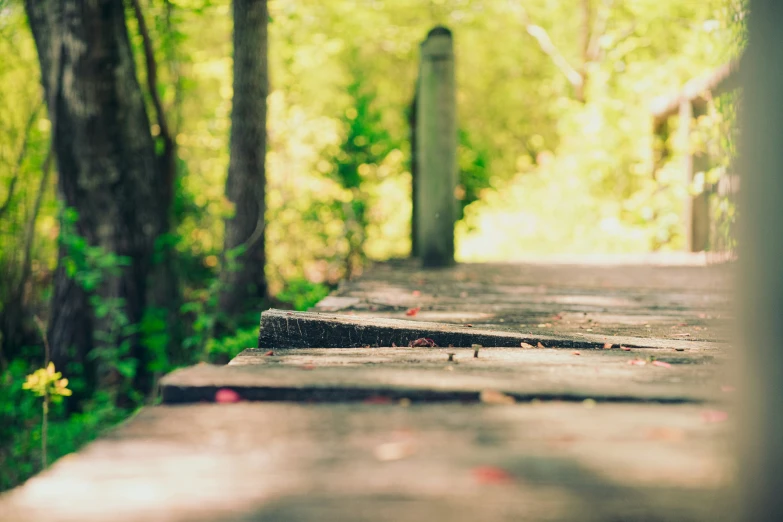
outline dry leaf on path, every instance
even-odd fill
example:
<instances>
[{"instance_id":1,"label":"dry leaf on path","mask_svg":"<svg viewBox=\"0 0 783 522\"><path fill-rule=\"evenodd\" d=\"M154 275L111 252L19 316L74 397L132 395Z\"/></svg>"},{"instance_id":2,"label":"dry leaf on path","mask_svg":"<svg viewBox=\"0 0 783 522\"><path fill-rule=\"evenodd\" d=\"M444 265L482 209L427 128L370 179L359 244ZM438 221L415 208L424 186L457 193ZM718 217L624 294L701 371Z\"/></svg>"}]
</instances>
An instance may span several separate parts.
<instances>
[{"instance_id":1,"label":"dry leaf on path","mask_svg":"<svg viewBox=\"0 0 783 522\"><path fill-rule=\"evenodd\" d=\"M718 410L704 410L701 415L703 422L708 423L717 423L726 421L728 418L728 413L724 411Z\"/></svg>"},{"instance_id":2,"label":"dry leaf on path","mask_svg":"<svg viewBox=\"0 0 783 522\"><path fill-rule=\"evenodd\" d=\"M226 388L222 388L216 391L215 398L215 402L223 404L232 403L236 403L241 401L240 395L235 391L231 389Z\"/></svg>"},{"instance_id":3,"label":"dry leaf on path","mask_svg":"<svg viewBox=\"0 0 783 522\"><path fill-rule=\"evenodd\" d=\"M437 347L436 343L430 338L420 338L409 342L409 347Z\"/></svg>"},{"instance_id":4,"label":"dry leaf on path","mask_svg":"<svg viewBox=\"0 0 783 522\"><path fill-rule=\"evenodd\" d=\"M514 480L513 476L507 471L501 468L493 466L480 466L472 469L472 475L477 482L483 484L500 484L513 482Z\"/></svg>"}]
</instances>

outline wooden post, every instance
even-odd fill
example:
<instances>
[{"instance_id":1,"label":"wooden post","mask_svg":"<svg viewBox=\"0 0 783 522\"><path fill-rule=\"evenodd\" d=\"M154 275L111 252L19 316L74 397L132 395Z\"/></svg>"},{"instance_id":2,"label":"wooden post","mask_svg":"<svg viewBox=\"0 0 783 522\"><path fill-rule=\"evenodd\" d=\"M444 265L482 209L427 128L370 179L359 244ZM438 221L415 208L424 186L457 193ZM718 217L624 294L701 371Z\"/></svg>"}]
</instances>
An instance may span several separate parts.
<instances>
[{"instance_id":1,"label":"wooden post","mask_svg":"<svg viewBox=\"0 0 783 522\"><path fill-rule=\"evenodd\" d=\"M700 252L708 250L710 246L710 225L711 221L710 210L710 196L713 186L703 179L701 192L691 198L691 235L692 239L691 252ZM702 172L704 176L710 167L710 158L708 152L700 149L693 154L693 172L691 178L691 184L696 173ZM693 110L693 116L695 120L706 114L709 106L705 103L692 104Z\"/></svg>"},{"instance_id":2,"label":"wooden post","mask_svg":"<svg viewBox=\"0 0 783 522\"><path fill-rule=\"evenodd\" d=\"M454 227L456 212L456 199L454 194L457 180L456 148L457 142L455 81L453 44L451 31L444 27L436 27L430 31L426 39L421 45L421 60L416 105L416 164L414 213L416 226L416 250L425 266L448 266L454 263Z\"/></svg>"},{"instance_id":3,"label":"wooden post","mask_svg":"<svg viewBox=\"0 0 783 522\"><path fill-rule=\"evenodd\" d=\"M737 464L740 472L736 483L739 489L741 512L731 520L750 522L770 522L783 520L783 404L783 234L779 228L783 220L783 62L779 55L783 39L780 30L783 25L783 3L778 0L750 0L747 15L748 43L740 70L743 86L742 103L740 109L740 153L742 184L738 196L738 251L740 271L738 281L739 296L737 310L741 325L736 341L736 354L740 357L742 378L737 387L740 401L733 424L741 434Z\"/></svg>"},{"instance_id":4,"label":"wooden post","mask_svg":"<svg viewBox=\"0 0 783 522\"><path fill-rule=\"evenodd\" d=\"M417 169L416 134L418 86L418 77L414 95L410 108L409 117L411 158L410 170L411 174L412 204L411 227L411 257L418 257L420 253L418 245L418 220L417 211L419 207L416 202L417 198Z\"/></svg>"},{"instance_id":5,"label":"wooden post","mask_svg":"<svg viewBox=\"0 0 783 522\"><path fill-rule=\"evenodd\" d=\"M696 167L706 168L706 158L701 155L694 155L691 149L691 143L690 136L694 114L692 100L683 99L680 103L679 110L679 147L683 155L683 163L684 175L688 192L685 199L684 220L686 241L685 250L692 252L701 252L707 249L709 237L709 216L708 195L706 191L694 196L690 192L690 188L694 181Z\"/></svg>"}]
</instances>

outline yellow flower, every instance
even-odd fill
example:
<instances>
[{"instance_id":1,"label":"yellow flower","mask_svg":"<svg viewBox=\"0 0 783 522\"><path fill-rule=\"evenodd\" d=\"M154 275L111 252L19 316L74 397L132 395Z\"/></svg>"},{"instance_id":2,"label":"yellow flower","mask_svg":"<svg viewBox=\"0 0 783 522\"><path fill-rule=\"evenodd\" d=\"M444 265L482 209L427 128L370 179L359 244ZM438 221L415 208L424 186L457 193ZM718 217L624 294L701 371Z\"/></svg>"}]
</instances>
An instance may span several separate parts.
<instances>
[{"instance_id":1,"label":"yellow flower","mask_svg":"<svg viewBox=\"0 0 783 522\"><path fill-rule=\"evenodd\" d=\"M36 395L41 396L50 395L55 402L59 402L63 396L72 396L72 391L67 388L68 382L68 378L62 378L61 372L57 372L53 363L50 362L46 368L41 368L26 376L26 382L22 385L23 389L29 390Z\"/></svg>"}]
</instances>

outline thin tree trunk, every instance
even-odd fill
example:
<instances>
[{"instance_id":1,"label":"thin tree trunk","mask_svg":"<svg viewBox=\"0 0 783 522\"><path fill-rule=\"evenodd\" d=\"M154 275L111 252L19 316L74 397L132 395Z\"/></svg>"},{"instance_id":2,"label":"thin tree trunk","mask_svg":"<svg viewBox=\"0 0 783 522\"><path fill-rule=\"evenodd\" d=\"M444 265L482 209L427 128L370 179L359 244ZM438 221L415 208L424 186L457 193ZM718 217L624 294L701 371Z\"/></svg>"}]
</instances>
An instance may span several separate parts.
<instances>
[{"instance_id":1,"label":"thin tree trunk","mask_svg":"<svg viewBox=\"0 0 783 522\"><path fill-rule=\"evenodd\" d=\"M59 176L58 190L65 206L74 208L80 213L75 231L91 245L100 247L106 252L129 257L131 261L117 276L105 273L102 283L94 292L101 299L123 299L122 309L131 324L141 320L155 240L163 230L165 180L161 180L149 123L128 37L123 3L116 0L26 0L25 4L38 52L50 116ZM112 330L109 318L95 318L85 291L65 272L60 262L55 274L49 331L53 362L67 372L68 362L89 363L88 353L96 347L95 332ZM133 338L131 353L139 362L136 384L140 389L149 386L146 377L146 353ZM58 260L69 254L61 242Z\"/></svg>"},{"instance_id":2,"label":"thin tree trunk","mask_svg":"<svg viewBox=\"0 0 783 522\"><path fill-rule=\"evenodd\" d=\"M161 184L160 229L162 233L168 232L172 229L173 217L171 211L174 195L174 189L177 172L177 150L175 138L168 121L158 89L158 64L155 58L153 45L141 7L139 0L130 0L144 49L147 87L153 106L158 128L156 139L162 144L158 158L158 165ZM147 299L149 307L156 309L155 312L165 311L166 329L169 337L168 358L176 364L186 363L189 359L182 345L182 330L178 315L181 302L179 279L175 266L174 245L166 241L157 245L154 266L151 272ZM167 3L167 11L171 7Z\"/></svg>"},{"instance_id":3,"label":"thin tree trunk","mask_svg":"<svg viewBox=\"0 0 783 522\"><path fill-rule=\"evenodd\" d=\"M255 311L250 308L266 298L265 258L263 230L265 205L266 99L268 91L267 52L267 31L268 13L266 0L234 0L234 66L232 124L230 143L230 160L225 194L235 207L235 215L226 221L224 253L226 258L233 249L241 248L245 251L236 258L240 265L233 267L229 259L223 263L221 277L221 292L219 298L219 311L226 324L244 312Z\"/></svg>"}]
</instances>

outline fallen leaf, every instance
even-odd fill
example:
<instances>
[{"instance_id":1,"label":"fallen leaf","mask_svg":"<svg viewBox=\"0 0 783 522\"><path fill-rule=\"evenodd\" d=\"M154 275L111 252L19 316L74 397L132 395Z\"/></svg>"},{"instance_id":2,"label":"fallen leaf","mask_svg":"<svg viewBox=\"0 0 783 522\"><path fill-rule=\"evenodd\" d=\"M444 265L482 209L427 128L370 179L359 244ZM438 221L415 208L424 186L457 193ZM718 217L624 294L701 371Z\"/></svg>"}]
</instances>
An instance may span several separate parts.
<instances>
[{"instance_id":1,"label":"fallen leaf","mask_svg":"<svg viewBox=\"0 0 783 522\"><path fill-rule=\"evenodd\" d=\"M726 421L728 418L728 413L724 411L718 410L704 410L701 415L703 422L708 423L717 423Z\"/></svg>"},{"instance_id":2,"label":"fallen leaf","mask_svg":"<svg viewBox=\"0 0 783 522\"><path fill-rule=\"evenodd\" d=\"M230 403L236 403L241 401L240 395L235 391L231 389L226 388L218 389L215 395L215 402L223 404Z\"/></svg>"},{"instance_id":3,"label":"fallen leaf","mask_svg":"<svg viewBox=\"0 0 783 522\"><path fill-rule=\"evenodd\" d=\"M480 466L472 469L472 475L477 482L483 484L500 484L513 482L514 480L513 476L505 470L501 468L493 466Z\"/></svg>"},{"instance_id":4,"label":"fallen leaf","mask_svg":"<svg viewBox=\"0 0 783 522\"><path fill-rule=\"evenodd\" d=\"M521 342L520 345L522 348L526 348L531 349L536 348L532 345L524 342Z\"/></svg>"},{"instance_id":5,"label":"fallen leaf","mask_svg":"<svg viewBox=\"0 0 783 522\"><path fill-rule=\"evenodd\" d=\"M406 311L406 316L415 316L421 309L421 307L414 307L416 308L411 308Z\"/></svg>"},{"instance_id":6,"label":"fallen leaf","mask_svg":"<svg viewBox=\"0 0 783 522\"><path fill-rule=\"evenodd\" d=\"M513 404L517 401L513 397L496 390L487 389L480 392L480 402L488 404Z\"/></svg>"},{"instance_id":7,"label":"fallen leaf","mask_svg":"<svg viewBox=\"0 0 783 522\"><path fill-rule=\"evenodd\" d=\"M437 347L436 343L432 339L428 338L419 338L409 342L409 347Z\"/></svg>"},{"instance_id":8,"label":"fallen leaf","mask_svg":"<svg viewBox=\"0 0 783 522\"><path fill-rule=\"evenodd\" d=\"M654 366L665 368L671 368L672 366L671 364L663 361L655 360L650 363Z\"/></svg>"},{"instance_id":9,"label":"fallen leaf","mask_svg":"<svg viewBox=\"0 0 783 522\"><path fill-rule=\"evenodd\" d=\"M606 343L603 345L603 349L611 349L613 348L613 344L611 343Z\"/></svg>"},{"instance_id":10,"label":"fallen leaf","mask_svg":"<svg viewBox=\"0 0 783 522\"><path fill-rule=\"evenodd\" d=\"M624 346L621 345L620 348L621 350L626 351L631 351L631 348Z\"/></svg>"},{"instance_id":11,"label":"fallen leaf","mask_svg":"<svg viewBox=\"0 0 783 522\"><path fill-rule=\"evenodd\" d=\"M421 296L421 292L419 290L415 290L412 292L412 296L415 297L419 297Z\"/></svg>"},{"instance_id":12,"label":"fallen leaf","mask_svg":"<svg viewBox=\"0 0 783 522\"><path fill-rule=\"evenodd\" d=\"M722 392L734 392L736 388L734 386L726 385L722 385L720 388Z\"/></svg>"},{"instance_id":13,"label":"fallen leaf","mask_svg":"<svg viewBox=\"0 0 783 522\"><path fill-rule=\"evenodd\" d=\"M578 351L573 351L572 354L578 356L582 354Z\"/></svg>"},{"instance_id":14,"label":"fallen leaf","mask_svg":"<svg viewBox=\"0 0 783 522\"><path fill-rule=\"evenodd\" d=\"M629 360L628 363L630 365L635 365L642 366L646 365L646 361L644 360L639 359Z\"/></svg>"},{"instance_id":15,"label":"fallen leaf","mask_svg":"<svg viewBox=\"0 0 783 522\"><path fill-rule=\"evenodd\" d=\"M538 342L536 347L540 349L545 348L547 348L540 342Z\"/></svg>"},{"instance_id":16,"label":"fallen leaf","mask_svg":"<svg viewBox=\"0 0 783 522\"><path fill-rule=\"evenodd\" d=\"M473 327L473 325L471 324L465 324L466 327Z\"/></svg>"},{"instance_id":17,"label":"fallen leaf","mask_svg":"<svg viewBox=\"0 0 783 522\"><path fill-rule=\"evenodd\" d=\"M266 352L265 355L266 356L273 356L275 355L273 351L269 350L271 351Z\"/></svg>"}]
</instances>

